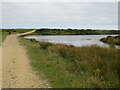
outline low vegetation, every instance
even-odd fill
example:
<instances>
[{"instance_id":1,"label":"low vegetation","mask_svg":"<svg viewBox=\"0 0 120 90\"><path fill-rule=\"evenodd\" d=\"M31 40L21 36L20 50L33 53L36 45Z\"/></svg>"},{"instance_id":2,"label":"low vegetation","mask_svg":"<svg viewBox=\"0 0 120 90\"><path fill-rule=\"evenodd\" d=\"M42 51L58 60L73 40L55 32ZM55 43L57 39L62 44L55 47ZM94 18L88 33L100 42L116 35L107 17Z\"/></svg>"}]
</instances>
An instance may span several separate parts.
<instances>
[{"instance_id":1,"label":"low vegetation","mask_svg":"<svg viewBox=\"0 0 120 90\"><path fill-rule=\"evenodd\" d=\"M120 45L120 36L108 36L108 37L100 39L101 42L102 40L102 42L114 45Z\"/></svg>"},{"instance_id":2,"label":"low vegetation","mask_svg":"<svg viewBox=\"0 0 120 90\"><path fill-rule=\"evenodd\" d=\"M31 61L31 64L33 68L34 69L41 73L42 73L46 76L43 77L47 78L52 87L59 88L114 88L118 87L119 89L120 77L120 71L119 73L120 66L119 68L120 60L119 62L120 55L120 51L116 49L112 48L104 48L97 46L92 46L76 47L71 45L55 44L47 42L37 42L37 41L33 39L29 40L24 38L20 38L20 42L22 46L23 44L27 49L27 53Z\"/></svg>"},{"instance_id":3,"label":"low vegetation","mask_svg":"<svg viewBox=\"0 0 120 90\"><path fill-rule=\"evenodd\" d=\"M42 28L44 29L37 29L35 33L32 33L36 35L36 34L41 35L99 35L112 34L120 34L120 30L99 30L85 29L48 29Z\"/></svg>"}]
</instances>

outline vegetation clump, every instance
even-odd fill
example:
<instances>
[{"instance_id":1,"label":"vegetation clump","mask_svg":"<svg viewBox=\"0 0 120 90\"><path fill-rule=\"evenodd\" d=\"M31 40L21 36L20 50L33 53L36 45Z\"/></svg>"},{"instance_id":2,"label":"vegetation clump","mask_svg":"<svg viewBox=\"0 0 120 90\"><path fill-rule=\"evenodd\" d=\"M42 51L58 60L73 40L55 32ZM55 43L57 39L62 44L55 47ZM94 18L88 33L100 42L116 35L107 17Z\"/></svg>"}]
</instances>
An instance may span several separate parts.
<instances>
[{"instance_id":1,"label":"vegetation clump","mask_svg":"<svg viewBox=\"0 0 120 90\"><path fill-rule=\"evenodd\" d=\"M31 38L30 41L33 42L39 42L35 40L37 39Z\"/></svg>"},{"instance_id":2,"label":"vegetation clump","mask_svg":"<svg viewBox=\"0 0 120 90\"><path fill-rule=\"evenodd\" d=\"M108 37L100 39L101 42L102 40L102 42L114 45L120 45L120 36L108 36Z\"/></svg>"},{"instance_id":3,"label":"vegetation clump","mask_svg":"<svg viewBox=\"0 0 120 90\"><path fill-rule=\"evenodd\" d=\"M46 42L39 42L40 46L40 48L45 49L46 49L51 46L52 46L52 43Z\"/></svg>"}]
</instances>

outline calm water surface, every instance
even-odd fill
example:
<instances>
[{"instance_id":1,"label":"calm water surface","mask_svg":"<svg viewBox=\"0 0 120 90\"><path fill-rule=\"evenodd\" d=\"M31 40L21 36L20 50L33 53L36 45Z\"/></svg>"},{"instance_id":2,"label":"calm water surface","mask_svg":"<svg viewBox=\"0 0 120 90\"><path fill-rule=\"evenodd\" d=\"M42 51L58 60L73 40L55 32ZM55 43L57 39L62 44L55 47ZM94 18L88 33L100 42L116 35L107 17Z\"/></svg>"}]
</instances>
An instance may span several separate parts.
<instances>
[{"instance_id":1,"label":"calm water surface","mask_svg":"<svg viewBox=\"0 0 120 90\"><path fill-rule=\"evenodd\" d=\"M87 46L96 45L104 47L110 47L110 45L108 44L102 43L100 40L101 38L109 36L109 35L49 35L50 36L46 35L33 35L32 36L28 36L24 37L29 39L32 38L33 38L37 40L38 41L46 41L54 43L60 43L69 45L80 46ZM116 46L116 47L120 49L120 46ZM115 35L110 35L111 36L117 36Z\"/></svg>"}]
</instances>

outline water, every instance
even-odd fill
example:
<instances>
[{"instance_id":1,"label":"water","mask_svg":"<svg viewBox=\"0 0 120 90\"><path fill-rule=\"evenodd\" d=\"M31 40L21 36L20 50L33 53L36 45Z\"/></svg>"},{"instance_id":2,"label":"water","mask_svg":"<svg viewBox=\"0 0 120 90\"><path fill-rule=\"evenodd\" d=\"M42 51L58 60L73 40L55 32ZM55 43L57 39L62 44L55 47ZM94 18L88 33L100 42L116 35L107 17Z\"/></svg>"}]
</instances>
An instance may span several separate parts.
<instances>
[{"instance_id":1,"label":"water","mask_svg":"<svg viewBox=\"0 0 120 90\"><path fill-rule=\"evenodd\" d=\"M60 43L70 45L79 46L79 47L83 46L87 46L96 45L104 47L110 47L110 45L102 42L100 40L101 38L109 36L110 35L48 35L50 36L46 35L34 35L30 36L26 36L25 38L33 38L37 40L38 41L46 41L54 43ZM115 47L120 49L120 46L117 46ZM114 36L116 35L112 35L110 36Z\"/></svg>"}]
</instances>

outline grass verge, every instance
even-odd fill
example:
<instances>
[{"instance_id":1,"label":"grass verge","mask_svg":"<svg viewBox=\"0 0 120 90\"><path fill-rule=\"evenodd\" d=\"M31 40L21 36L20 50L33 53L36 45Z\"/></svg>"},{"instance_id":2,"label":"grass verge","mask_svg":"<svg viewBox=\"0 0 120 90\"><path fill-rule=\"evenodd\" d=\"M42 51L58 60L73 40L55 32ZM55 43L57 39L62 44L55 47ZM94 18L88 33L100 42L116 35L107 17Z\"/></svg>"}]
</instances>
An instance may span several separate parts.
<instances>
[{"instance_id":1,"label":"grass verge","mask_svg":"<svg viewBox=\"0 0 120 90\"><path fill-rule=\"evenodd\" d=\"M8 34L7 32L2 32L2 42L5 40Z\"/></svg>"},{"instance_id":2,"label":"grass verge","mask_svg":"<svg viewBox=\"0 0 120 90\"><path fill-rule=\"evenodd\" d=\"M102 48L97 46L83 47L75 47L70 45L54 44L46 42L38 42L33 39L30 40L23 38L20 37L20 44L26 47L27 51L27 53L31 61L31 64L33 68L34 69L40 73L42 73L44 74L44 78L47 78L52 87L57 88L117 88L115 87L119 88L120 75L119 71L120 67L118 66L120 63L119 59L120 57L120 51L116 49L110 48Z\"/></svg>"},{"instance_id":3,"label":"grass verge","mask_svg":"<svg viewBox=\"0 0 120 90\"><path fill-rule=\"evenodd\" d=\"M6 38L8 34L6 33L8 32L2 32L2 30L0 30L0 44L2 44Z\"/></svg>"}]
</instances>

